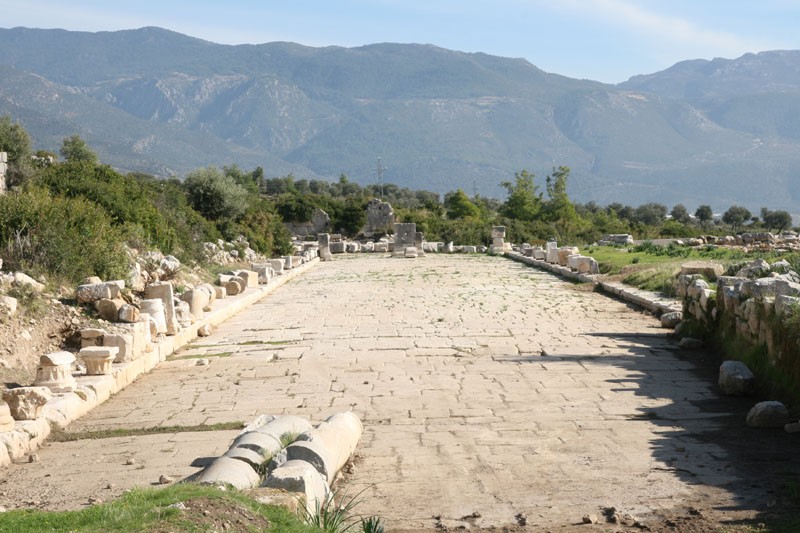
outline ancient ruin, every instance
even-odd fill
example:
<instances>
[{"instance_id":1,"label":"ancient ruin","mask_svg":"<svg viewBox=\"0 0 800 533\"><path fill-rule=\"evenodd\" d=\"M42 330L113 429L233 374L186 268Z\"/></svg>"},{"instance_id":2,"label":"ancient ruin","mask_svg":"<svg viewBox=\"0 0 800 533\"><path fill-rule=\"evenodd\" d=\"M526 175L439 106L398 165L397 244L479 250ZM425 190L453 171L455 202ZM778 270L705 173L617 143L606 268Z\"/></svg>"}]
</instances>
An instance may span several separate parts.
<instances>
[{"instance_id":1,"label":"ancient ruin","mask_svg":"<svg viewBox=\"0 0 800 533\"><path fill-rule=\"evenodd\" d=\"M367 203L366 214L367 222L362 231L363 235L367 238L371 238L377 234L388 234L393 230L395 222L394 212L392 206L388 203L376 198L374 198Z\"/></svg>"}]
</instances>

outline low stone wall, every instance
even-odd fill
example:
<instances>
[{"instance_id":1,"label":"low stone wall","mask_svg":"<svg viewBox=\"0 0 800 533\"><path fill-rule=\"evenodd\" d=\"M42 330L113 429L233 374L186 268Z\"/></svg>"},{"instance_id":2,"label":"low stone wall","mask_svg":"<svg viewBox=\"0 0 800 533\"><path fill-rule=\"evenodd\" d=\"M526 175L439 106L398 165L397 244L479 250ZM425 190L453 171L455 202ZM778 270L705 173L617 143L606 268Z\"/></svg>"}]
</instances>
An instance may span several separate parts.
<instances>
[{"instance_id":1,"label":"low stone wall","mask_svg":"<svg viewBox=\"0 0 800 533\"><path fill-rule=\"evenodd\" d=\"M659 316L665 314L681 312L681 302L664 296L654 292L641 290L619 283L604 281L596 274L590 274L580 273L575 269L525 255L519 252L505 252L505 257L551 272L573 281L581 283L591 283L598 289L610 295L614 296L643 308Z\"/></svg>"},{"instance_id":2,"label":"low stone wall","mask_svg":"<svg viewBox=\"0 0 800 533\"><path fill-rule=\"evenodd\" d=\"M678 278L678 292L683 298L684 316L698 326L706 338L735 339L742 347L763 348L768 364L797 379L800 350L800 277L784 260L769 265L765 260L756 260L740 269L735 276L715 276L711 274L688 271L684 268Z\"/></svg>"},{"instance_id":3,"label":"low stone wall","mask_svg":"<svg viewBox=\"0 0 800 533\"><path fill-rule=\"evenodd\" d=\"M70 391L55 393L54 391L33 420L18 420L8 421L8 427L0 431L0 467L23 458L37 449L50 433L52 424L63 427L85 414L131 383L142 374L151 370L175 351L197 338L199 333L219 324L261 299L280 286L317 264L320 259L314 258L304 263L271 278L268 283L248 288L238 296L214 300L209 311L189 327L180 329L173 335L159 335L158 342L151 342L148 350L143 350L131 360L112 364L111 373L104 375L71 374ZM68 352L58 352L71 356Z\"/></svg>"}]
</instances>

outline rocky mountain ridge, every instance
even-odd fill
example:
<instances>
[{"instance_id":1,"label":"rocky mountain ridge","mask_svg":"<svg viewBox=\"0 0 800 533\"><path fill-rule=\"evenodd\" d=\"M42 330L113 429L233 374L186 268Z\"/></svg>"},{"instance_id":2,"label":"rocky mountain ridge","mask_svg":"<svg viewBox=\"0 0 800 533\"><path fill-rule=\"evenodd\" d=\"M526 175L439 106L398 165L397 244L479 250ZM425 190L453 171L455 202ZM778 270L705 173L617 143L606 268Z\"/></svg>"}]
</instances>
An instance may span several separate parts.
<instances>
[{"instance_id":1,"label":"rocky mountain ridge","mask_svg":"<svg viewBox=\"0 0 800 533\"><path fill-rule=\"evenodd\" d=\"M193 168L209 165L263 166L268 177L292 173L298 178L337 178L342 172L361 184L377 182L377 157L387 166L382 179L405 186L443 192L458 188L493 196L503 196L499 183L525 167L541 177L558 164L571 167L570 195L580 201L643 203L711 204L717 211L738 203L755 210L762 206L800 213L800 124L794 119L800 110L800 52L784 51L749 54L734 60L686 61L658 73L640 76L615 86L546 73L525 60L457 52L426 45L377 44L353 48L312 48L290 43L233 46L219 45L158 28L93 33L16 28L0 30L0 112L20 121L32 135L37 148L55 149L63 138L77 132L98 151L102 160L122 170L181 176Z\"/></svg>"}]
</instances>

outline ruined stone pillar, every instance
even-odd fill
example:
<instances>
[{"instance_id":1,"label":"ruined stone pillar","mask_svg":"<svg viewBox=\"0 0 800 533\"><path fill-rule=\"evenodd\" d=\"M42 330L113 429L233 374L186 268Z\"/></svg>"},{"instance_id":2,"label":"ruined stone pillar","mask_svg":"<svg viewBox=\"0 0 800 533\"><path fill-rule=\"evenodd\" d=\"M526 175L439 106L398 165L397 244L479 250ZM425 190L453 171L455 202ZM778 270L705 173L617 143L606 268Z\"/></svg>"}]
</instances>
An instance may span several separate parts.
<instances>
[{"instance_id":1,"label":"ruined stone pillar","mask_svg":"<svg viewBox=\"0 0 800 533\"><path fill-rule=\"evenodd\" d=\"M105 346L90 347L82 348L79 354L85 365L87 375L107 375L111 374L112 366L119 350L117 347Z\"/></svg>"},{"instance_id":2,"label":"ruined stone pillar","mask_svg":"<svg viewBox=\"0 0 800 533\"><path fill-rule=\"evenodd\" d=\"M332 254L330 248L330 234L326 233L318 233L319 256L322 261L328 261L332 260Z\"/></svg>"},{"instance_id":3,"label":"ruined stone pillar","mask_svg":"<svg viewBox=\"0 0 800 533\"><path fill-rule=\"evenodd\" d=\"M12 417L16 420L34 420L40 417L44 406L52 396L50 389L43 387L18 387L20 388L10 389L3 392L3 401L7 403Z\"/></svg>"},{"instance_id":4,"label":"ruined stone pillar","mask_svg":"<svg viewBox=\"0 0 800 533\"><path fill-rule=\"evenodd\" d=\"M415 232L415 246L417 250L417 256L419 257L426 256L423 248L424 233L420 232Z\"/></svg>"},{"instance_id":5,"label":"ruined stone pillar","mask_svg":"<svg viewBox=\"0 0 800 533\"><path fill-rule=\"evenodd\" d=\"M151 299L145 299L140 301L140 306L141 314L145 314L149 315L149 320L151 320L155 323L157 334L166 334L167 330L166 316L164 310L164 306L163 301L159 298L153 298Z\"/></svg>"},{"instance_id":6,"label":"ruined stone pillar","mask_svg":"<svg viewBox=\"0 0 800 533\"><path fill-rule=\"evenodd\" d=\"M145 298L150 299L158 299L162 300L163 304L166 323L166 335L175 335L180 329L177 319L175 309L174 296L172 284L168 282L160 282L149 285L145 288Z\"/></svg>"},{"instance_id":7,"label":"ruined stone pillar","mask_svg":"<svg viewBox=\"0 0 800 533\"><path fill-rule=\"evenodd\" d=\"M36 386L48 387L52 392L56 393L71 392L75 390L77 384L72 374L72 365L75 361L75 356L69 352L62 351L44 355L40 357L40 364L34 384Z\"/></svg>"}]
</instances>

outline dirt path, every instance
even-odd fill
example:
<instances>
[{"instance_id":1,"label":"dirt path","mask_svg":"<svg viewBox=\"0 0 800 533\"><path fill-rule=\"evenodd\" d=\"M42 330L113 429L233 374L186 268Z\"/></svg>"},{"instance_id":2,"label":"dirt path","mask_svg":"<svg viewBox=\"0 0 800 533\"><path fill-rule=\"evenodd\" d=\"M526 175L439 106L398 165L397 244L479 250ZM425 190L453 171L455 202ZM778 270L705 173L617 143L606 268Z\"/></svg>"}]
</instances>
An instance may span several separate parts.
<instances>
[{"instance_id":1,"label":"dirt path","mask_svg":"<svg viewBox=\"0 0 800 533\"><path fill-rule=\"evenodd\" d=\"M743 427L744 412L752 402L719 398L703 353L679 356L655 319L612 299L575 288L549 275L499 257L430 256L411 261L371 256L325 262L221 326L215 334L182 351L179 359L163 364L67 430L71 433L112 428L171 428L168 433L54 443L38 452L39 462L7 468L0 481L0 505L77 508L96 498L109 499L130 486L154 484L162 474L180 478L195 472L205 459L224 453L236 431L195 432L196 426L249 420L262 413L301 414L317 421L339 410L353 409L364 421L365 432L354 471L346 480L351 494L368 486L358 511L383 516L391 530L430 530L463 526L568 530L589 513L601 517L605 506L634 515L656 531L674 524L766 517L784 504L779 487L799 478L791 437L781 432L759 432ZM207 357L211 364L197 367L193 357Z\"/></svg>"}]
</instances>

